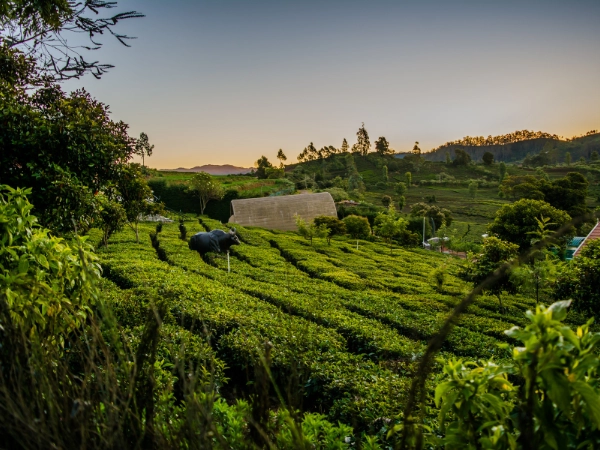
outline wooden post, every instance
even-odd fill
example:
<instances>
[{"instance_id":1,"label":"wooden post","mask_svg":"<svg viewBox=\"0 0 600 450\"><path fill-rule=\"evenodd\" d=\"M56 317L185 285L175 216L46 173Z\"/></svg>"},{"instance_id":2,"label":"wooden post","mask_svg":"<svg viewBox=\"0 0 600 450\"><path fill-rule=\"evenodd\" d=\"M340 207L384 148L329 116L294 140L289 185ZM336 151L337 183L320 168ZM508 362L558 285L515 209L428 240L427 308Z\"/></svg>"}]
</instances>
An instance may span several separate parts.
<instances>
[{"instance_id":1,"label":"wooden post","mask_svg":"<svg viewBox=\"0 0 600 450\"><path fill-rule=\"evenodd\" d=\"M228 269L228 273L230 273L230 264L229 251L227 251L227 261Z\"/></svg>"}]
</instances>

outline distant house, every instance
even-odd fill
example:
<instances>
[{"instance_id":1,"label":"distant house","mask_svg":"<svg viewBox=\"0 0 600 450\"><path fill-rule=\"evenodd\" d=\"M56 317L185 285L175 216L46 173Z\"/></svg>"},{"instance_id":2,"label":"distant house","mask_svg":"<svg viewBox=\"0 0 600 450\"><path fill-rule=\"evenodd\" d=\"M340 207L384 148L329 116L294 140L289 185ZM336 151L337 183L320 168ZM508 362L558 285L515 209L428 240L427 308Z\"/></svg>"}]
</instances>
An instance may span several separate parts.
<instances>
[{"instance_id":1,"label":"distant house","mask_svg":"<svg viewBox=\"0 0 600 450\"><path fill-rule=\"evenodd\" d=\"M330 216L337 217L337 211L331 194L327 192L322 193L291 195L245 199L236 199L231 201L231 216L228 222L246 226L251 226L288 231L297 230L295 219L296 214L303 218L306 222L311 222L316 216Z\"/></svg>"},{"instance_id":2,"label":"distant house","mask_svg":"<svg viewBox=\"0 0 600 450\"><path fill-rule=\"evenodd\" d=\"M595 239L599 239L600 237L600 222L598 222L595 226L590 232L579 244L573 254L573 258L577 257L580 253L583 248L591 241Z\"/></svg>"},{"instance_id":3,"label":"distant house","mask_svg":"<svg viewBox=\"0 0 600 450\"><path fill-rule=\"evenodd\" d=\"M567 244L565 255L565 259L568 260L572 260L575 253L578 248L585 239L585 237L581 237L577 236L577 237L572 238Z\"/></svg>"}]
</instances>

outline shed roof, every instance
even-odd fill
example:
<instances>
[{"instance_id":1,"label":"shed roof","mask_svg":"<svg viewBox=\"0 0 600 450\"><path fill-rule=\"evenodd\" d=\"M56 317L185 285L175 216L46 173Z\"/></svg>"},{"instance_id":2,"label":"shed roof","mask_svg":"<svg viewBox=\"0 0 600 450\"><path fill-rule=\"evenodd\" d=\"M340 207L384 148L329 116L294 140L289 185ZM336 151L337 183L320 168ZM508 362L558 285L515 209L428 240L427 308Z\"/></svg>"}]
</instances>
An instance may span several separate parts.
<instances>
[{"instance_id":1,"label":"shed roof","mask_svg":"<svg viewBox=\"0 0 600 450\"><path fill-rule=\"evenodd\" d=\"M298 214L306 221L311 221L318 216L330 216L337 217L337 211L333 199L329 193L306 194L231 200L232 215L229 220L230 223L235 223L245 226L255 226L270 229L276 229L289 231L297 229L294 215Z\"/></svg>"}]
</instances>

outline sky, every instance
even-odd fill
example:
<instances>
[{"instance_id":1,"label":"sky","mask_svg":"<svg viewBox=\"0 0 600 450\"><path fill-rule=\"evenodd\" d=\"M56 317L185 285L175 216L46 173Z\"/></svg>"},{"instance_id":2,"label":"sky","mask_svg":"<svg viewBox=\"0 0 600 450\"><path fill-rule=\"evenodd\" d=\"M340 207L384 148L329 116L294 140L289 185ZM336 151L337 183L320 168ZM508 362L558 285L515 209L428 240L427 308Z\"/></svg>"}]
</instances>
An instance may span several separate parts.
<instances>
[{"instance_id":1,"label":"sky","mask_svg":"<svg viewBox=\"0 0 600 450\"><path fill-rule=\"evenodd\" d=\"M119 11L137 10L147 17L122 21L116 31L135 37L128 49L106 35L103 47L89 57L116 66L99 80L89 76L63 83L66 91L83 88L110 107L112 119L129 123L131 137L145 131L156 148L147 165L162 169L226 163L250 168L262 154L274 162L281 147L291 164L311 141L318 148L329 144L339 148L345 137L351 146L363 121L372 141L384 135L395 151L409 151L417 140L423 152L463 136L496 135L524 129L543 131L569 137L600 128L600 1L508 0L367 1L341 0L264 1L208 0L193 1L121 0Z\"/></svg>"}]
</instances>

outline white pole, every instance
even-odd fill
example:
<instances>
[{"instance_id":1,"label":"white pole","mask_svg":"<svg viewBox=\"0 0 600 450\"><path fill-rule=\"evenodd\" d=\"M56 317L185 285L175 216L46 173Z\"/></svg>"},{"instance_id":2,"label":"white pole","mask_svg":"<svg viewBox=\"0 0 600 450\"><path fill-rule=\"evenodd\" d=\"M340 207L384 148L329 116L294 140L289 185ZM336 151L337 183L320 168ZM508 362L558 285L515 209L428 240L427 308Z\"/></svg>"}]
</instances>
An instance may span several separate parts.
<instances>
[{"instance_id":1,"label":"white pole","mask_svg":"<svg viewBox=\"0 0 600 450\"><path fill-rule=\"evenodd\" d=\"M357 238L356 245L356 250L358 250L358 248L359 242Z\"/></svg>"},{"instance_id":2,"label":"white pole","mask_svg":"<svg viewBox=\"0 0 600 450\"><path fill-rule=\"evenodd\" d=\"M423 218L423 248L425 245L425 215Z\"/></svg>"},{"instance_id":3,"label":"white pole","mask_svg":"<svg viewBox=\"0 0 600 450\"><path fill-rule=\"evenodd\" d=\"M227 251L227 261L228 269L228 273L230 273L230 264L229 251Z\"/></svg>"}]
</instances>

